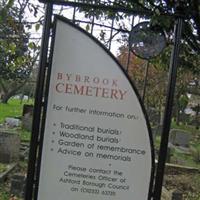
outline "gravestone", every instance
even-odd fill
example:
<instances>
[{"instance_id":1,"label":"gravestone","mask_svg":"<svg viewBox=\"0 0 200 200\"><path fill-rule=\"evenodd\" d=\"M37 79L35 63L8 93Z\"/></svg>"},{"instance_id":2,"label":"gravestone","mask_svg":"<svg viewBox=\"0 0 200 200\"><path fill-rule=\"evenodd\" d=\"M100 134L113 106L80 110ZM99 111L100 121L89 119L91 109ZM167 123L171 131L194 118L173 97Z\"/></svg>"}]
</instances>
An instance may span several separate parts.
<instances>
[{"instance_id":1,"label":"gravestone","mask_svg":"<svg viewBox=\"0 0 200 200\"><path fill-rule=\"evenodd\" d=\"M10 192L11 194L16 196L22 198L24 197L25 189L26 177L24 175L16 174L12 176L11 181L11 185Z\"/></svg>"},{"instance_id":2,"label":"gravestone","mask_svg":"<svg viewBox=\"0 0 200 200\"><path fill-rule=\"evenodd\" d=\"M33 105L27 105L25 104L23 108L22 119L22 127L27 130L30 131L32 130L32 126L33 112Z\"/></svg>"},{"instance_id":3,"label":"gravestone","mask_svg":"<svg viewBox=\"0 0 200 200\"><path fill-rule=\"evenodd\" d=\"M20 126L21 123L19 119L7 117L6 119L5 117L5 122L8 127L12 128Z\"/></svg>"},{"instance_id":4,"label":"gravestone","mask_svg":"<svg viewBox=\"0 0 200 200\"><path fill-rule=\"evenodd\" d=\"M27 114L33 115L33 105L24 104L23 109L22 117L23 116L25 116Z\"/></svg>"},{"instance_id":5,"label":"gravestone","mask_svg":"<svg viewBox=\"0 0 200 200\"><path fill-rule=\"evenodd\" d=\"M200 118L199 117L197 118L193 116L193 117L189 122L188 124L192 126L195 126L197 130L198 128L199 130Z\"/></svg>"},{"instance_id":6,"label":"gravestone","mask_svg":"<svg viewBox=\"0 0 200 200\"><path fill-rule=\"evenodd\" d=\"M174 145L178 146L187 147L189 146L190 138L191 138L191 134L189 132L179 129L171 129L170 131L170 135L169 142Z\"/></svg>"},{"instance_id":7,"label":"gravestone","mask_svg":"<svg viewBox=\"0 0 200 200\"><path fill-rule=\"evenodd\" d=\"M172 195L172 200L182 200L183 199L183 195L179 190L178 192L177 190L173 192Z\"/></svg>"},{"instance_id":8,"label":"gravestone","mask_svg":"<svg viewBox=\"0 0 200 200\"><path fill-rule=\"evenodd\" d=\"M0 162L5 163L9 163L17 161L19 159L20 147L20 139L19 135L15 133L11 133L3 131L0 131Z\"/></svg>"},{"instance_id":9,"label":"gravestone","mask_svg":"<svg viewBox=\"0 0 200 200\"><path fill-rule=\"evenodd\" d=\"M181 113L179 117L180 121L184 123L184 124L188 124L190 120L190 115L189 114Z\"/></svg>"}]
</instances>

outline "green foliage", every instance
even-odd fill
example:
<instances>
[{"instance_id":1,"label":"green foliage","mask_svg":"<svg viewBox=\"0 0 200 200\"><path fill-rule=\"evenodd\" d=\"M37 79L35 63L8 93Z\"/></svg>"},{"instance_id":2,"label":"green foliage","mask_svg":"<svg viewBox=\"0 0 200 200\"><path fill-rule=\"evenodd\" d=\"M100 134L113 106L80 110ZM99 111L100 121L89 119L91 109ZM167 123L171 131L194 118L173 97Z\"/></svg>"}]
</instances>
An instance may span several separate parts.
<instances>
[{"instance_id":1,"label":"green foliage","mask_svg":"<svg viewBox=\"0 0 200 200\"><path fill-rule=\"evenodd\" d=\"M9 200L9 196L10 196L8 191L5 191L4 186L3 188L1 184L0 189L0 199L3 200Z\"/></svg>"},{"instance_id":2,"label":"green foliage","mask_svg":"<svg viewBox=\"0 0 200 200\"><path fill-rule=\"evenodd\" d=\"M29 63L31 58L30 53L28 50L28 45L27 47L29 34L25 33L24 25L22 20L24 16L23 15L24 13L19 12L19 11L18 7L14 4L13 5L13 1L9 1L7 4L1 5L0 6L0 14L1 18L0 29L0 36L1 34L0 41L0 78L3 79L9 80L10 79L23 79L28 76L29 76L30 72L30 70Z\"/></svg>"},{"instance_id":3,"label":"green foliage","mask_svg":"<svg viewBox=\"0 0 200 200\"><path fill-rule=\"evenodd\" d=\"M18 133L19 131L21 141L26 142L30 142L31 137L31 133L29 131L22 129L18 130Z\"/></svg>"},{"instance_id":4,"label":"green foliage","mask_svg":"<svg viewBox=\"0 0 200 200\"><path fill-rule=\"evenodd\" d=\"M111 10L95 9L91 9L91 7L83 6L85 7L78 8L80 12L84 12L86 18L96 17L96 19L103 19L101 20L114 19L118 22L122 19L127 19L128 16L139 16L143 20L149 20L153 28L157 27L158 28L162 29L167 37L167 43L172 44L175 21L176 20L175 11L183 15L184 19L184 28L182 36L182 49L180 57L180 64L182 68L187 68L191 70L196 73L200 73L200 57L198 52L200 52L200 27L199 18L200 20L199 2L187 0L183 1L178 1L138 0L123 0L105 1L99 0L95 1L95 5L101 5L113 7L120 9L133 9L133 12L128 13L119 12ZM162 55L162 65L169 66L169 58L171 50L171 45L170 47L170 51L165 51L165 54ZM93 2L89 0L80 0L79 2L87 3L91 4ZM101 40L105 36L101 33ZM123 23L121 27L123 30Z\"/></svg>"},{"instance_id":5,"label":"green foliage","mask_svg":"<svg viewBox=\"0 0 200 200\"><path fill-rule=\"evenodd\" d=\"M0 163L0 173L1 173L5 172L8 168L8 165L6 164Z\"/></svg>"},{"instance_id":6,"label":"green foliage","mask_svg":"<svg viewBox=\"0 0 200 200\"><path fill-rule=\"evenodd\" d=\"M200 132L197 130L196 130L194 126L184 125L186 124L181 124L177 125L175 121L173 119L171 123L171 128L174 129L179 129L187 131L192 133L193 134L197 135L200 134Z\"/></svg>"},{"instance_id":7,"label":"green foliage","mask_svg":"<svg viewBox=\"0 0 200 200\"><path fill-rule=\"evenodd\" d=\"M29 9L29 11L33 13L35 17L38 13L37 6L27 0L11 0L9 1L3 1L0 5L0 93L4 95L1 96L1 102L7 103L8 99L17 94L18 90L25 85L25 84L29 79L38 56L39 47L35 42L29 41L30 37L29 29L33 26L27 21L27 17L25 15L25 10ZM36 32L40 27L40 20L35 25Z\"/></svg>"},{"instance_id":8,"label":"green foliage","mask_svg":"<svg viewBox=\"0 0 200 200\"><path fill-rule=\"evenodd\" d=\"M87 24L85 29L88 33L90 29L90 26L91 25Z\"/></svg>"},{"instance_id":9,"label":"green foliage","mask_svg":"<svg viewBox=\"0 0 200 200\"><path fill-rule=\"evenodd\" d=\"M192 153L193 159L195 162L200 164L200 145L198 144L196 145L192 148Z\"/></svg>"},{"instance_id":10,"label":"green foliage","mask_svg":"<svg viewBox=\"0 0 200 200\"><path fill-rule=\"evenodd\" d=\"M180 110L184 111L188 104L189 100L189 99L186 94L182 94L184 95L181 95L178 102Z\"/></svg>"},{"instance_id":11,"label":"green foliage","mask_svg":"<svg viewBox=\"0 0 200 200\"><path fill-rule=\"evenodd\" d=\"M0 103L0 123L2 123L4 122L6 117L21 117L22 115L23 106L24 104L33 104L33 100L29 100L29 102L27 103L27 101L23 101L21 104L21 100L17 99L10 99L8 103L9 104L4 104ZM20 136L21 141L25 142L29 142L31 137L31 133L28 131L24 129L20 128L16 128L9 130L12 131L17 132Z\"/></svg>"},{"instance_id":12,"label":"green foliage","mask_svg":"<svg viewBox=\"0 0 200 200\"><path fill-rule=\"evenodd\" d=\"M0 186L0 200L12 200L10 192L10 184L9 186L7 182L3 183L1 183ZM22 198L16 197L15 196L15 200L22 200Z\"/></svg>"},{"instance_id":13,"label":"green foliage","mask_svg":"<svg viewBox=\"0 0 200 200\"><path fill-rule=\"evenodd\" d=\"M200 131L195 129L195 126L191 126L182 124L178 125L173 121L172 121L171 125L171 129L178 129L189 132L191 135L190 143L189 148L189 152L186 153L182 151L177 148L172 148L170 152L171 158L170 157L170 162L176 164L180 162L182 162L182 165L190 167L194 167L200 169L200 139L199 134L200 136ZM154 142L155 148L156 149L158 150L160 146L161 137L157 133L157 136Z\"/></svg>"},{"instance_id":14,"label":"green foliage","mask_svg":"<svg viewBox=\"0 0 200 200\"><path fill-rule=\"evenodd\" d=\"M177 150L173 149L173 153L171 158L171 162L175 164L177 164L178 161L180 161L184 164L180 164L184 166L192 167L200 169L200 163L196 162L196 160L194 158L194 154L190 155L191 154L184 154L184 153Z\"/></svg>"},{"instance_id":15,"label":"green foliage","mask_svg":"<svg viewBox=\"0 0 200 200\"><path fill-rule=\"evenodd\" d=\"M38 23L35 25L35 30L38 31L39 30L41 25Z\"/></svg>"}]
</instances>

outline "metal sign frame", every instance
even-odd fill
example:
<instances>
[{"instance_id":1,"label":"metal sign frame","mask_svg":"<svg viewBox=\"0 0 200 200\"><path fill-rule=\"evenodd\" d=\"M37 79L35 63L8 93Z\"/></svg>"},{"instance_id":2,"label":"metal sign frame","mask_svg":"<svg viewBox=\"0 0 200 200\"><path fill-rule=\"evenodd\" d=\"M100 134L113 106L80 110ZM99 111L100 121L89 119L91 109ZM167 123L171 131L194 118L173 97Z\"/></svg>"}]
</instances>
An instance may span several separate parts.
<instances>
[{"instance_id":1,"label":"metal sign frame","mask_svg":"<svg viewBox=\"0 0 200 200\"><path fill-rule=\"evenodd\" d=\"M38 0L42 3L48 3L56 5L70 6L75 7L85 8L96 9L103 10L107 10L115 12L122 12L132 14L134 13L140 15L154 15L151 12L145 11L141 9L142 10L137 9L122 7L117 6L110 3L110 4L105 5L104 2L95 3L95 1L93 1L90 3L82 1L75 1L57 0Z\"/></svg>"},{"instance_id":2,"label":"metal sign frame","mask_svg":"<svg viewBox=\"0 0 200 200\"><path fill-rule=\"evenodd\" d=\"M46 118L46 114L48 98L50 77L51 73L52 60L54 47L55 40L56 22L58 19L78 30L89 37L91 39L107 53L107 55L111 57L115 62L131 85L133 90L135 93L142 109L147 125L148 130L149 134L149 138L151 149L151 158L152 162L151 175L149 186L148 200L150 200L152 196L153 182L154 178L155 164L154 160L155 160L153 144L153 140L149 121L148 120L147 114L145 110L144 106L139 94L136 89L136 88L133 83L127 75L127 74L115 57L96 39L89 34L89 33L85 31L81 28L75 25L71 22L65 18L60 16L55 16L55 19L53 29L52 42L51 46L50 59L49 64L50 62L46 84L47 82L46 89L45 97L44 118ZM42 147L43 149L44 131L45 121L41 123L42 128L40 145L39 153L37 170L38 172L36 176L36 181L37 179L36 186L35 195L37 195L38 191L38 186L39 176L41 163Z\"/></svg>"},{"instance_id":3,"label":"metal sign frame","mask_svg":"<svg viewBox=\"0 0 200 200\"><path fill-rule=\"evenodd\" d=\"M39 162L37 162L41 159L42 137L41 133L45 130L43 125L45 121L45 108L44 104L47 100L47 91L44 87L46 82L47 84L49 80L45 78L46 71L50 70L48 63L48 48L50 35L52 15L53 6L54 4L61 5L66 5L77 6L81 7L88 6L88 4L72 2L68 2L60 0L59 2L55 0L40 0L41 2L46 3L46 10L41 49L39 74L38 78L36 91L34 111L32 132L29 159L27 179L25 198L25 200L37 199L38 182L39 172ZM168 87L167 100L164 117L162 134L159 157L155 180L152 180L152 186L155 182L154 190L151 186L152 191L149 191L150 197L155 200L159 200L161 197L163 177L164 175L165 164L167 153L167 149L171 119L173 103L177 72L179 54L182 29L183 19L182 9L179 7L173 17L176 17L175 31L174 40L174 47L171 58L169 78ZM132 13L134 12L134 10L116 8L108 6L94 5L93 3L90 8L107 10L109 9L113 11ZM136 14L145 14L150 16L152 13L145 12L143 11L139 12L135 11ZM45 102L43 98L43 97L45 92Z\"/></svg>"}]
</instances>

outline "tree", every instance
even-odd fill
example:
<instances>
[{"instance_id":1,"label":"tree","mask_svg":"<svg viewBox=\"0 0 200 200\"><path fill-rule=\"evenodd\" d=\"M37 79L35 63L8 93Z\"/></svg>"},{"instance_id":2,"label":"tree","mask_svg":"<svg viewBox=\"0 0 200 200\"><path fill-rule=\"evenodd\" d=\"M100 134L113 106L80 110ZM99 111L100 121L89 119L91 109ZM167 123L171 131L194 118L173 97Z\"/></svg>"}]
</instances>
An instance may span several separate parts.
<instances>
[{"instance_id":1,"label":"tree","mask_svg":"<svg viewBox=\"0 0 200 200\"><path fill-rule=\"evenodd\" d=\"M145 102L148 112L148 108L152 108L158 111L161 119L164 109L163 109L166 97L166 92L168 76L168 70L170 59L171 45L167 45L169 46L158 56L150 61L148 76L148 81L146 93L145 98ZM195 54L195 55L188 53L185 45L183 43L180 54L180 64L178 70L176 88L174 100L173 115L178 126L180 119L180 113L184 113L184 111L189 101L187 94L191 91L191 87L187 87L191 84L190 83L194 81L199 73L197 70L196 65L200 65L200 56ZM140 59L131 53L130 58L128 70L129 75L134 82L142 97L142 92L144 83L145 69L145 65L146 61ZM128 52L128 47L120 47L120 53L118 57L119 60L126 70L127 66Z\"/></svg>"},{"instance_id":2,"label":"tree","mask_svg":"<svg viewBox=\"0 0 200 200\"><path fill-rule=\"evenodd\" d=\"M176 88L174 100L174 112L173 116L175 119L178 126L179 122L180 114L182 111L182 114L184 109L187 105L188 101L187 97L187 93L191 93L191 88L189 87L190 83L191 82L192 82L198 77L200 72L199 68L200 62L200 58L199 54L190 51L190 49L187 44L183 43L181 45L181 49L179 57L180 57L179 62L179 66L177 74ZM152 60L152 61L156 66L160 66L167 70L169 65L170 59L171 45L169 45L159 56Z\"/></svg>"},{"instance_id":3,"label":"tree","mask_svg":"<svg viewBox=\"0 0 200 200\"><path fill-rule=\"evenodd\" d=\"M152 109L156 111L159 115L160 121L163 114L163 108L165 100L166 89L167 81L167 72L164 67L157 66L153 63L149 62L148 78L146 88L145 102L146 104L147 111L151 112ZM132 53L130 55L130 59L128 69L128 74L133 81L141 96L143 95L143 91L145 75L145 70L148 61L143 60L137 57ZM119 62L120 62L125 69L127 69L128 49L127 47L121 47L120 49L120 53L118 57Z\"/></svg>"},{"instance_id":4,"label":"tree","mask_svg":"<svg viewBox=\"0 0 200 200\"><path fill-rule=\"evenodd\" d=\"M152 25L157 26L159 25L170 36L174 26L174 23L176 16L174 16L180 14L184 19L184 27L183 36L185 43L187 43L191 50L195 52L200 52L200 46L199 48L200 40L200 0L133 0L125 0L103 1L99 0L95 1L95 5L104 5L117 7L120 11L122 10L129 9L129 11L123 15L120 13L116 12L116 9L112 9L109 11L103 11L99 9L95 11L89 7L80 8L79 10L85 12L85 16L88 17L94 15L98 18L103 17L110 19L114 16L118 19L120 19L130 15L138 16L142 18L150 21ZM79 2L87 3L91 4L91 0L80 0ZM137 13L131 12L131 9L137 11ZM176 9L177 13L175 14Z\"/></svg>"},{"instance_id":5,"label":"tree","mask_svg":"<svg viewBox=\"0 0 200 200\"><path fill-rule=\"evenodd\" d=\"M27 27L27 21L25 21L25 15L24 17L25 10L28 5L28 1L15 1L9 0L11 1L2 1L0 5L0 78L1 100L2 103L7 103L10 97L16 94L17 92L28 80L35 63L38 55L37 51L37 47L34 42L29 42L30 35L27 30L26 25Z\"/></svg>"}]
</instances>

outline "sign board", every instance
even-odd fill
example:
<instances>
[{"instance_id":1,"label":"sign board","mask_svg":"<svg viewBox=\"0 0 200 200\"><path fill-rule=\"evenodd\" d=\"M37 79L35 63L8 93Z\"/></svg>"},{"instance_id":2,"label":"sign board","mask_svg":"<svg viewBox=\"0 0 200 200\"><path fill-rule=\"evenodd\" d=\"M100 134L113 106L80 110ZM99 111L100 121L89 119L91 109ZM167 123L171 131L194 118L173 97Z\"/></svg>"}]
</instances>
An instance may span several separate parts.
<instances>
[{"instance_id":1,"label":"sign board","mask_svg":"<svg viewBox=\"0 0 200 200\"><path fill-rule=\"evenodd\" d=\"M97 200L127 200L150 199L149 194L152 185L153 153L152 142L149 131L149 127L145 116L143 107L138 97L136 90L127 77L118 63L110 53L104 49L102 45L83 30L70 23L68 20L57 16L56 19L51 56L52 57L48 99L43 144L40 174L39 181L38 200L78 200L76 199L86 200L90 199Z\"/></svg>"}]
</instances>

